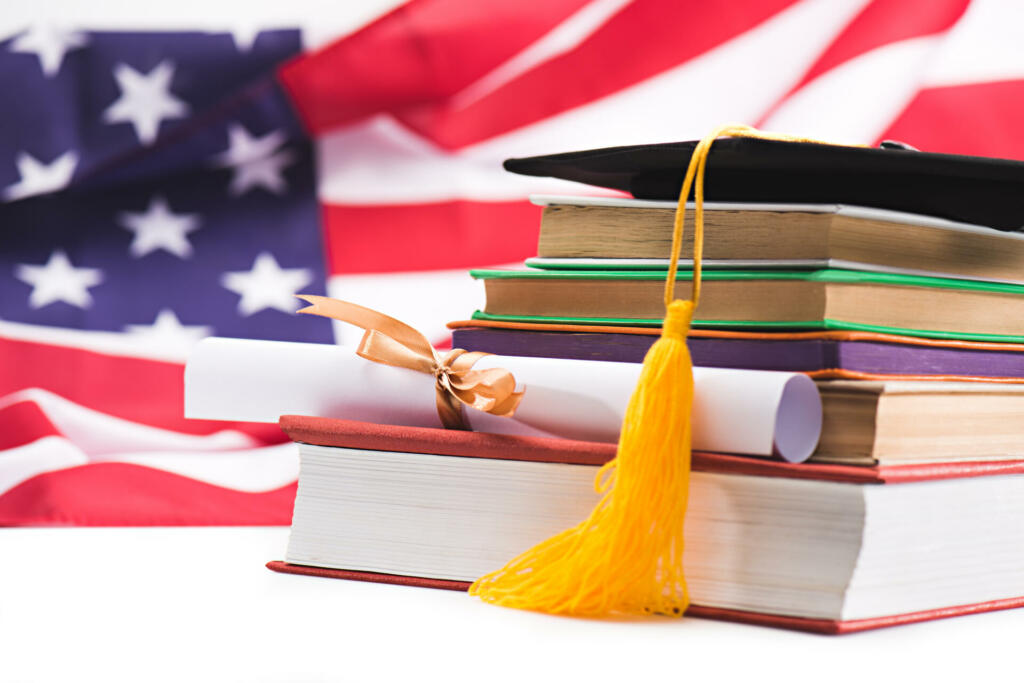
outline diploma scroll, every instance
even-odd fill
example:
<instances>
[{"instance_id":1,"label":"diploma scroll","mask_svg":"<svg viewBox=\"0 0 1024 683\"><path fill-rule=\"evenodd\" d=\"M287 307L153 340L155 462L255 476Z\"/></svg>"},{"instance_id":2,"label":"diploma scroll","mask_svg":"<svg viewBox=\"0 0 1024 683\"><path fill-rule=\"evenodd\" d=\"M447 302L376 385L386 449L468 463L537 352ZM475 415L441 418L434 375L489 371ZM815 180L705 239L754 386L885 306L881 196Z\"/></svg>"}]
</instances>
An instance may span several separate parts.
<instances>
[{"instance_id":1,"label":"diploma scroll","mask_svg":"<svg viewBox=\"0 0 1024 683\"><path fill-rule=\"evenodd\" d=\"M274 423L283 414L311 415L407 426L442 427L435 404L435 379L431 375L369 361L357 356L351 348L334 345L210 338L196 345L185 371L185 416L191 418ZM764 456L777 455L790 462L801 462L811 456L820 435L822 417L820 397L812 379L797 373L696 367L694 371L695 390L692 445L694 450ZM480 359L473 368L508 368L525 394L513 418L501 417L466 408L465 419L472 429L486 432L616 442L628 401L642 368L636 363L521 357L492 355Z\"/></svg>"}]
</instances>

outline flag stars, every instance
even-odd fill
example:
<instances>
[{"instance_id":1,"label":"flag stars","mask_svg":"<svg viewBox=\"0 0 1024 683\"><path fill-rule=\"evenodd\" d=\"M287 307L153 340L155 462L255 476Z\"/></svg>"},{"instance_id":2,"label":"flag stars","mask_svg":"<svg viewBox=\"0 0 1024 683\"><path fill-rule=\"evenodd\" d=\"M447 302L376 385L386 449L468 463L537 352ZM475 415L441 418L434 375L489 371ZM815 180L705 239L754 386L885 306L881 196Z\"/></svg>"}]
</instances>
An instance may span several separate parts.
<instances>
[{"instance_id":1,"label":"flag stars","mask_svg":"<svg viewBox=\"0 0 1024 683\"><path fill-rule=\"evenodd\" d=\"M281 268L274 257L269 252L262 252L255 259L251 271L227 272L222 275L221 282L224 287L241 296L237 309L240 315L248 316L268 308L272 308L287 313L295 312L297 305L295 294L312 282L313 276L310 270L302 268L286 269Z\"/></svg>"},{"instance_id":2,"label":"flag stars","mask_svg":"<svg viewBox=\"0 0 1024 683\"><path fill-rule=\"evenodd\" d=\"M78 162L78 155L72 151L68 151L48 163L43 163L26 152L21 152L18 156L16 163L20 177L19 181L5 188L3 192L4 198L11 201L42 194L59 191L67 187L70 182Z\"/></svg>"},{"instance_id":3,"label":"flag stars","mask_svg":"<svg viewBox=\"0 0 1024 683\"><path fill-rule=\"evenodd\" d=\"M262 188L274 194L283 194L287 189L287 184L282 171L296 159L290 150L279 148L286 142L286 135L281 131L274 131L262 136L253 136L240 124L230 124L228 131L229 138L228 149L213 158L214 166L232 168L233 175L228 192L233 196L240 196L254 188Z\"/></svg>"},{"instance_id":4,"label":"flag stars","mask_svg":"<svg viewBox=\"0 0 1024 683\"><path fill-rule=\"evenodd\" d=\"M165 308L159 311L152 325L143 325L131 324L124 327L126 333L149 346L157 346L161 348L187 348L213 332L210 326L183 325L173 310Z\"/></svg>"},{"instance_id":5,"label":"flag stars","mask_svg":"<svg viewBox=\"0 0 1024 683\"><path fill-rule=\"evenodd\" d=\"M130 123L142 144L150 144L156 139L161 122L165 119L182 118L190 111L188 105L170 92L170 85L174 75L175 68L171 62L164 60L147 73L142 73L123 63L116 64L113 74L121 91L121 96L104 111L103 120L108 123Z\"/></svg>"},{"instance_id":6,"label":"flag stars","mask_svg":"<svg viewBox=\"0 0 1024 683\"><path fill-rule=\"evenodd\" d=\"M55 250L45 265L19 264L15 266L15 277L33 287L28 300L30 308L37 309L55 302L64 302L82 309L88 308L93 301L88 289L99 284L103 279L101 270L88 268L74 268L64 251Z\"/></svg>"},{"instance_id":7,"label":"flag stars","mask_svg":"<svg viewBox=\"0 0 1024 683\"><path fill-rule=\"evenodd\" d=\"M173 213L164 197L158 196L152 198L146 211L141 213L132 213L126 212L119 215L118 223L135 234L129 249L133 257L140 258L158 250L164 250L182 259L190 258L194 249L186 236L199 228L199 218L197 214L177 214Z\"/></svg>"},{"instance_id":8,"label":"flag stars","mask_svg":"<svg viewBox=\"0 0 1024 683\"><path fill-rule=\"evenodd\" d=\"M261 31L260 27L250 22L246 22L243 17L239 17L238 23L231 28L229 32L238 52L250 52L253 48L256 41Z\"/></svg>"},{"instance_id":9,"label":"flag stars","mask_svg":"<svg viewBox=\"0 0 1024 683\"><path fill-rule=\"evenodd\" d=\"M10 51L14 53L34 54L38 58L44 75L49 78L56 76L59 72L67 52L84 47L88 42L86 36L82 33L50 26L39 25L31 28L20 35L10 44Z\"/></svg>"}]
</instances>

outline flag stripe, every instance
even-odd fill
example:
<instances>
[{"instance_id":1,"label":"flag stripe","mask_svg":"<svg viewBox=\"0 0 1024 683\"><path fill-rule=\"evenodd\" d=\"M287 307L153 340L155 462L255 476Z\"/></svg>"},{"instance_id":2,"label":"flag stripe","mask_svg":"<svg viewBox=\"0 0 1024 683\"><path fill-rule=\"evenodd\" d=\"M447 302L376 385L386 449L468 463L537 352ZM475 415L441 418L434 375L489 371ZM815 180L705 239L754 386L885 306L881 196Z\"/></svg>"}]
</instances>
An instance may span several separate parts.
<instances>
[{"instance_id":1,"label":"flag stripe","mask_svg":"<svg viewBox=\"0 0 1024 683\"><path fill-rule=\"evenodd\" d=\"M789 94L797 90L830 70L851 59L887 44L948 31L957 22L967 9L970 0L873 0L861 12L811 66Z\"/></svg>"},{"instance_id":2,"label":"flag stripe","mask_svg":"<svg viewBox=\"0 0 1024 683\"><path fill-rule=\"evenodd\" d=\"M491 0L487 2L440 3L429 0L415 0L390 12L358 32L309 55L295 59L281 68L279 75L309 131L317 135L378 112L399 110L450 96L489 72L585 4L587 0L551 0L531 6L526 12L519 0ZM497 30L481 31L480 26L501 27Z\"/></svg>"},{"instance_id":3,"label":"flag stripe","mask_svg":"<svg viewBox=\"0 0 1024 683\"><path fill-rule=\"evenodd\" d=\"M462 107L454 107L448 102L429 103L413 110L397 112L396 116L407 125L443 148L455 149L474 144L592 102L639 83L690 60L751 29L796 2L792 0L761 0L732 5L727 13L714 3L667 3L656 0L637 0L626 7L575 49L547 61L482 98ZM644 46L644 59L628 58L641 42Z\"/></svg>"},{"instance_id":4,"label":"flag stripe","mask_svg":"<svg viewBox=\"0 0 1024 683\"><path fill-rule=\"evenodd\" d=\"M1024 22L1024 3L1001 0L972 0L966 13L954 27L943 35L943 49L937 54L921 84L923 88L1024 79L1024 53L1021 49L1020 29ZM957 136L957 130L951 130L950 135Z\"/></svg>"},{"instance_id":5,"label":"flag stripe","mask_svg":"<svg viewBox=\"0 0 1024 683\"><path fill-rule=\"evenodd\" d=\"M320 195L325 202L335 204L417 204L458 199L505 201L533 193L574 194L595 192L591 187L545 178L518 177L501 171L501 160L510 157L613 145L650 143L697 137L724 120L753 121L789 88L800 71L822 51L859 5L844 5L838 13L833 3L817 1L800 3L707 54L606 97L473 146L454 151L445 150L385 114L320 138ZM771 54L771 68L755 70L749 66L764 59ZM816 27L814 34L807 35L808 24ZM778 44L790 46L784 51L777 51Z\"/></svg>"},{"instance_id":6,"label":"flag stripe","mask_svg":"<svg viewBox=\"0 0 1024 683\"><path fill-rule=\"evenodd\" d=\"M33 525L69 525L84 524L93 526L155 525L290 525L296 485L292 483L271 491L252 493L216 486L154 468L124 463L94 463L39 474L0 494L0 526Z\"/></svg>"},{"instance_id":7,"label":"flag stripe","mask_svg":"<svg viewBox=\"0 0 1024 683\"><path fill-rule=\"evenodd\" d=\"M520 176L508 173L501 167L502 155L491 150L463 150L451 152L439 148L388 115L381 115L369 120L326 135L319 139L318 194L322 203L373 206L384 204L424 204L457 200L505 201L526 199L531 193L570 194L581 192L580 184L555 179Z\"/></svg>"},{"instance_id":8,"label":"flag stripe","mask_svg":"<svg viewBox=\"0 0 1024 683\"><path fill-rule=\"evenodd\" d=\"M535 23L523 26L521 17L485 39L502 38L482 52L474 45L481 37L477 27L461 21L428 37L411 33L417 29L416 12L423 3L414 3L381 19L371 28L312 55L296 59L281 69L280 76L311 132L317 135L375 113L389 112L446 150L467 146L604 97L678 65L750 29L792 4L797 0L754 0L735 5L725 13L712 3L666 3L655 0L636 0L597 29L589 39L567 53L559 54L471 103L455 108L449 98L555 26L579 4L553 3L558 6L534 17ZM628 59L640 41L644 46L644 60ZM523 14L518 3L504 4L497 10ZM372 40L376 43L372 57L357 43ZM406 42L416 37L418 49L411 53ZM490 16L489 21L501 26L501 17ZM467 60L465 53L475 48L479 51ZM431 59L436 51L445 55L444 59Z\"/></svg>"},{"instance_id":9,"label":"flag stripe","mask_svg":"<svg viewBox=\"0 0 1024 683\"><path fill-rule=\"evenodd\" d=\"M228 428L243 432L265 443L276 443L284 440L284 435L277 426L192 420L186 420L183 415L184 389L184 365L177 363L109 355L76 348L0 338L0 357L19 360L0 364L0 397L25 389L40 388L97 411L127 420L187 434L211 434Z\"/></svg>"},{"instance_id":10,"label":"flag stripe","mask_svg":"<svg viewBox=\"0 0 1024 683\"><path fill-rule=\"evenodd\" d=\"M107 452L90 452L79 443L61 435L48 435L25 444L8 449L4 453L4 466L0 471L0 491L6 490L42 473L98 462L131 464L153 468L213 485L246 492L266 492L294 482L298 474L298 458L294 445L290 443L247 449L198 451L190 449L174 449L130 451L124 448L111 449Z\"/></svg>"},{"instance_id":11,"label":"flag stripe","mask_svg":"<svg viewBox=\"0 0 1024 683\"><path fill-rule=\"evenodd\" d=\"M1024 80L1006 81L932 88L921 90L881 137L901 140L927 151L960 154L980 155L1024 160L1024 137L1020 133L1020 120L1024 103Z\"/></svg>"},{"instance_id":12,"label":"flag stripe","mask_svg":"<svg viewBox=\"0 0 1024 683\"><path fill-rule=\"evenodd\" d=\"M521 261L536 253L541 208L524 201L495 202L451 201L427 204L387 205L327 205L324 210L325 236L331 274L379 273L449 269Z\"/></svg>"},{"instance_id":13,"label":"flag stripe","mask_svg":"<svg viewBox=\"0 0 1024 683\"><path fill-rule=\"evenodd\" d=\"M91 456L107 456L118 453L158 450L187 451L234 450L259 446L260 442L237 430L224 429L208 435L187 434L159 428L112 416L75 403L45 390L34 388L16 392L0 399L0 430L8 430L20 434L21 442L25 443L55 433L70 439L85 453ZM18 409L12 414L5 410L26 404L34 406L41 412L45 422L34 419L24 423L17 420ZM29 425L34 425L34 431L29 429Z\"/></svg>"},{"instance_id":14,"label":"flag stripe","mask_svg":"<svg viewBox=\"0 0 1024 683\"><path fill-rule=\"evenodd\" d=\"M20 401L0 408L0 451L19 447L48 436L57 436L61 433L38 404L30 401Z\"/></svg>"},{"instance_id":15,"label":"flag stripe","mask_svg":"<svg viewBox=\"0 0 1024 683\"><path fill-rule=\"evenodd\" d=\"M763 125L764 129L776 131L800 130L802 135L834 143L868 144L877 138L914 97L929 60L941 46L941 39L936 37L921 37L888 44L852 59L821 76L787 98Z\"/></svg>"}]
</instances>

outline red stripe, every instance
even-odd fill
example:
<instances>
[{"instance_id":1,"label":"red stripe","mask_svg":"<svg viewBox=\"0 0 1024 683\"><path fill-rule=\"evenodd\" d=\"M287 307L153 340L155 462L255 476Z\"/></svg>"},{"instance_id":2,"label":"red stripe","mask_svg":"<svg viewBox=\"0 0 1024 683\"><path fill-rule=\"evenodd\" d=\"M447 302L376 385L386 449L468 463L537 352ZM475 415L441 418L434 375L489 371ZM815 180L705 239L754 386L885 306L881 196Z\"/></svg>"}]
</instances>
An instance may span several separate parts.
<instances>
[{"instance_id":1,"label":"red stripe","mask_svg":"<svg viewBox=\"0 0 1024 683\"><path fill-rule=\"evenodd\" d=\"M1015 80L923 89L880 138L901 140L926 151L1008 158L1024 160L1024 137L1020 132L1021 114L1024 110L1024 80Z\"/></svg>"},{"instance_id":2,"label":"red stripe","mask_svg":"<svg viewBox=\"0 0 1024 683\"><path fill-rule=\"evenodd\" d=\"M381 111L390 111L448 97L478 79L585 5L588 0L549 0L524 6L520 0L457 1L443 0L415 0L381 17L361 30L318 51L292 61L280 68L279 76L309 130L318 134Z\"/></svg>"},{"instance_id":3,"label":"red stripe","mask_svg":"<svg viewBox=\"0 0 1024 683\"><path fill-rule=\"evenodd\" d=\"M761 118L762 122L768 119L786 99L818 77L852 59L882 46L899 41L945 32L957 23L966 10L970 0L874 0L859 13L809 68L796 85L767 112Z\"/></svg>"},{"instance_id":4,"label":"red stripe","mask_svg":"<svg viewBox=\"0 0 1024 683\"><path fill-rule=\"evenodd\" d=\"M0 526L47 525L110 526L211 525L290 525L296 487L294 483L269 492L251 493L231 490L153 468L121 463L95 463L37 475L0 495Z\"/></svg>"},{"instance_id":5,"label":"red stripe","mask_svg":"<svg viewBox=\"0 0 1024 683\"><path fill-rule=\"evenodd\" d=\"M184 393L184 365L175 363L109 355L77 348L0 338L0 396L29 388L42 388L79 404L107 414L148 425L191 434L207 434L226 429L237 429L268 443L277 443L286 440L277 425L188 420L183 417Z\"/></svg>"},{"instance_id":6,"label":"red stripe","mask_svg":"<svg viewBox=\"0 0 1024 683\"><path fill-rule=\"evenodd\" d=\"M705 2L665 2L661 0L637 0L617 14L578 47L538 66L468 106L456 110L448 102L434 102L397 114L398 118L443 148L453 149L476 143L600 99L684 63L753 28L795 2L791 0L748 0L725 3Z\"/></svg>"},{"instance_id":7,"label":"red stripe","mask_svg":"<svg viewBox=\"0 0 1024 683\"><path fill-rule=\"evenodd\" d=\"M793 4L797 0L746 0L727 3L637 0L622 10L575 49L551 59L464 108L452 109L450 98L548 32L586 3L574 0L530 4L527 12L518 0L491 2L422 0L396 10L366 28L318 52L289 63L280 70L280 77L310 131L317 135L376 113L389 112L439 145L451 149L475 143L599 99L676 66L748 30Z\"/></svg>"},{"instance_id":8,"label":"red stripe","mask_svg":"<svg viewBox=\"0 0 1024 683\"><path fill-rule=\"evenodd\" d=\"M25 445L48 436L57 436L61 433L39 406L35 403L30 401L23 401L6 406L0 410L0 451Z\"/></svg>"},{"instance_id":9,"label":"red stripe","mask_svg":"<svg viewBox=\"0 0 1024 683\"><path fill-rule=\"evenodd\" d=\"M337 274L396 272L461 268L521 261L536 253L541 208L524 201L508 202L451 201L439 203L411 205L375 205L369 206L329 205L325 206L325 231L330 273Z\"/></svg>"},{"instance_id":10,"label":"red stripe","mask_svg":"<svg viewBox=\"0 0 1024 683\"><path fill-rule=\"evenodd\" d=\"M874 0L853 20L810 68L796 87L801 87L824 73L851 59L889 43L945 32L957 23L966 10L970 0Z\"/></svg>"}]
</instances>

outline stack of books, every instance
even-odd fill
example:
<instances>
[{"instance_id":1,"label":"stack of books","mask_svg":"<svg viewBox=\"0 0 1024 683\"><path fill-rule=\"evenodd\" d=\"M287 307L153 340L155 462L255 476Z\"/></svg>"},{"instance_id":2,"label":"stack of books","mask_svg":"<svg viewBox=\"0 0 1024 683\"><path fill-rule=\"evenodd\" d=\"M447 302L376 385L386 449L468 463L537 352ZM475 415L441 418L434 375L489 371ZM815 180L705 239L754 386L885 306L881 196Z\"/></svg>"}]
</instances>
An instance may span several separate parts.
<instances>
[{"instance_id":1,"label":"stack of books","mask_svg":"<svg viewBox=\"0 0 1024 683\"><path fill-rule=\"evenodd\" d=\"M702 292L689 344L695 366L802 371L821 380L825 425L813 461L864 465L975 460L1014 460L1024 458L1024 233L1003 232L932 217L862 207L733 203L705 205L705 267ZM660 333L667 259L671 238L675 202L608 198L538 197L544 207L538 252L522 269L472 271L486 287L486 306L469 321L452 323L455 347L499 354L639 362ZM681 271L677 288L684 297L693 273Z\"/></svg>"},{"instance_id":2,"label":"stack of books","mask_svg":"<svg viewBox=\"0 0 1024 683\"><path fill-rule=\"evenodd\" d=\"M718 453L695 453L686 528L685 572L693 603L688 614L829 633L838 633L1024 605L1024 235L994 229L1024 222L994 199L997 187L1024 187L1024 164L979 172L982 177L960 183L953 174L927 176L937 155L884 157L856 152L843 164L809 145L783 149L779 173L766 175L763 151L779 143L729 140L709 163L704 286L689 345L695 365L806 372L819 381L825 411L820 444L809 462L797 464ZM591 484L598 467L615 456L612 444L383 425L286 415L280 425L300 445L301 471L287 559L268 565L276 571L463 590L476 579L543 539L582 520L598 499ZM639 362L659 333L676 187L692 145L566 155L526 161L513 170L557 176L630 191L642 199L539 198L544 207L538 256L521 269L474 271L486 286L487 306L468 321L453 323L454 347L505 355ZM865 175L880 158L889 176ZM687 296L686 274L681 273L676 295Z\"/></svg>"}]
</instances>

